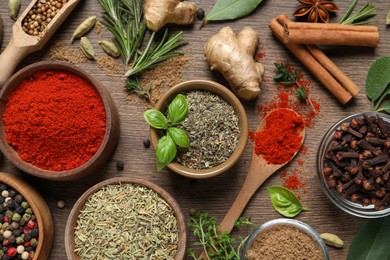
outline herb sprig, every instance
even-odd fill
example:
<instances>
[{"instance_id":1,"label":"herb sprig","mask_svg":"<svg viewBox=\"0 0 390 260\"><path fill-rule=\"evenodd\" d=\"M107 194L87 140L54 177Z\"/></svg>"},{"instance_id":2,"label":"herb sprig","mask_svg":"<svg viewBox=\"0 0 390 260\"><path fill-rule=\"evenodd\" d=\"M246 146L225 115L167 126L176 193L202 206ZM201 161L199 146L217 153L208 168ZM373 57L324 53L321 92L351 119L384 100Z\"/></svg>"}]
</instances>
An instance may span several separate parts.
<instances>
[{"instance_id":1,"label":"herb sprig","mask_svg":"<svg viewBox=\"0 0 390 260\"><path fill-rule=\"evenodd\" d=\"M366 20L376 15L376 11L375 6L369 3L365 4L362 8L358 10L355 14L351 15L356 6L359 1L360 0L354 0L349 8L343 17L340 22L341 24L360 25L369 23L373 20Z\"/></svg>"}]
</instances>

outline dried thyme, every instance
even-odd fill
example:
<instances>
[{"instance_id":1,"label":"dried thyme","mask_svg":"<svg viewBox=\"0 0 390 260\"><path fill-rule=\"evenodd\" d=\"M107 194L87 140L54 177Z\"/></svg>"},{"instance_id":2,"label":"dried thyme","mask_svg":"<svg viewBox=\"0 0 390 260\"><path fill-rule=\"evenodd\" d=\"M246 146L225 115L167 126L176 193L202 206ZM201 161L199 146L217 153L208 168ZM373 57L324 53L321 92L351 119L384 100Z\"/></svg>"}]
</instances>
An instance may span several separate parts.
<instances>
[{"instance_id":1,"label":"dried thyme","mask_svg":"<svg viewBox=\"0 0 390 260\"><path fill-rule=\"evenodd\" d=\"M205 169L214 167L226 161L234 151L238 143L240 133L239 120L234 108L218 95L205 91L192 91L185 94L189 107L189 112L187 117L179 127L186 132L190 139L190 145L188 149L180 149L176 157L177 162L187 167L194 169Z\"/></svg>"},{"instance_id":2,"label":"dried thyme","mask_svg":"<svg viewBox=\"0 0 390 260\"><path fill-rule=\"evenodd\" d=\"M75 251L81 259L173 259L176 255L178 244L178 232L177 221L171 208L167 202L158 195L155 191L144 186L131 184L115 184L105 186L99 191L90 196L84 207L80 212L75 231L75 243L76 247Z\"/></svg>"}]
</instances>

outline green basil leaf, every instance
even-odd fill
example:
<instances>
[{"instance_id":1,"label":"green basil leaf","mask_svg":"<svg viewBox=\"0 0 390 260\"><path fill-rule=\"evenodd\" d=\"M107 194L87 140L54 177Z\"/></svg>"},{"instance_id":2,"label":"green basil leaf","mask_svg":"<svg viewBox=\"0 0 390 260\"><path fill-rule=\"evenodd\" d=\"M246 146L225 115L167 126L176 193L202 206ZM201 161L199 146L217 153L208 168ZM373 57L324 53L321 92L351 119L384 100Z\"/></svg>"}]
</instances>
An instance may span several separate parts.
<instances>
[{"instance_id":1,"label":"green basil leaf","mask_svg":"<svg viewBox=\"0 0 390 260\"><path fill-rule=\"evenodd\" d=\"M390 56L384 56L376 60L371 66L368 72L366 79L365 87L367 95L373 102L380 98L385 91L387 87L390 82Z\"/></svg>"},{"instance_id":2,"label":"green basil leaf","mask_svg":"<svg viewBox=\"0 0 390 260\"><path fill-rule=\"evenodd\" d=\"M271 187L267 187L271 200L271 202L275 210L279 212L283 216L292 218L299 214L302 211L307 211L308 209L303 207L300 200L296 197L294 193L287 189L281 186L269 186Z\"/></svg>"},{"instance_id":3,"label":"green basil leaf","mask_svg":"<svg viewBox=\"0 0 390 260\"><path fill-rule=\"evenodd\" d=\"M190 141L186 133L181 129L173 127L169 127L171 128L168 128L168 133L169 135L175 143L177 145L181 147L185 147L185 148L189 146L189 141Z\"/></svg>"},{"instance_id":4,"label":"green basil leaf","mask_svg":"<svg viewBox=\"0 0 390 260\"><path fill-rule=\"evenodd\" d=\"M184 95L180 94L178 94L173 100L168 107L168 116L172 124L177 124L183 121L186 117L188 113L188 104L186 99Z\"/></svg>"},{"instance_id":5,"label":"green basil leaf","mask_svg":"<svg viewBox=\"0 0 390 260\"><path fill-rule=\"evenodd\" d=\"M177 151L176 145L172 139L169 135L165 135L159 139L156 149L157 170L158 171L160 171L174 159L176 155Z\"/></svg>"},{"instance_id":6,"label":"green basil leaf","mask_svg":"<svg viewBox=\"0 0 390 260\"><path fill-rule=\"evenodd\" d=\"M263 1L261 0L218 0L212 9L206 17L205 20L209 21L213 21L230 20L239 18L249 14Z\"/></svg>"},{"instance_id":7,"label":"green basil leaf","mask_svg":"<svg viewBox=\"0 0 390 260\"><path fill-rule=\"evenodd\" d=\"M389 240L390 242L390 217L384 217L386 218L370 219L368 220L362 225L353 239L348 253L347 260L370 260L385 259L390 260Z\"/></svg>"},{"instance_id":8,"label":"green basil leaf","mask_svg":"<svg viewBox=\"0 0 390 260\"><path fill-rule=\"evenodd\" d=\"M164 115L159 111L154 109L152 109L145 111L143 114L145 119L153 128L160 129L167 129L168 125L168 122Z\"/></svg>"}]
</instances>

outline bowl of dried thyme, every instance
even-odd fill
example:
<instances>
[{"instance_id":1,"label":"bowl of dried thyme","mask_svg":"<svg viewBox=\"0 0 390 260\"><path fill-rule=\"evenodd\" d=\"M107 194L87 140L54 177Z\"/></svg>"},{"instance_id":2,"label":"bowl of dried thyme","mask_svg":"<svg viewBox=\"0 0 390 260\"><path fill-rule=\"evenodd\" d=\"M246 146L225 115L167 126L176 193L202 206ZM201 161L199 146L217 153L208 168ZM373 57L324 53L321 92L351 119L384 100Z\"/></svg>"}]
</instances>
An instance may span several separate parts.
<instances>
[{"instance_id":1,"label":"bowl of dried thyme","mask_svg":"<svg viewBox=\"0 0 390 260\"><path fill-rule=\"evenodd\" d=\"M390 216L390 159L389 155L390 141L390 118L387 114L372 112L366 112L348 116L335 123L325 134L320 144L317 155L317 172L321 187L324 193L330 201L342 210L355 216L366 218L376 218Z\"/></svg>"},{"instance_id":2,"label":"bowl of dried thyme","mask_svg":"<svg viewBox=\"0 0 390 260\"><path fill-rule=\"evenodd\" d=\"M185 221L181 210L174 198L162 188L146 180L127 177L118 177L101 182L92 187L83 194L74 205L68 219L65 234L65 246L68 259L183 259L185 255L187 234Z\"/></svg>"},{"instance_id":3,"label":"bowl of dried thyme","mask_svg":"<svg viewBox=\"0 0 390 260\"><path fill-rule=\"evenodd\" d=\"M172 88L160 99L155 108L166 115L170 103L180 94L186 98L188 105L188 113L184 121L174 127L180 128L187 134L189 139L189 144L187 148L178 147L176 155L173 161L167 165L169 169L181 175L192 178L209 178L220 174L228 170L238 161L244 150L248 139L248 122L245 110L238 98L226 87L216 82L205 80L191 80L179 84ZM162 130L151 127L151 142L156 150L159 139L165 134Z\"/></svg>"}]
</instances>

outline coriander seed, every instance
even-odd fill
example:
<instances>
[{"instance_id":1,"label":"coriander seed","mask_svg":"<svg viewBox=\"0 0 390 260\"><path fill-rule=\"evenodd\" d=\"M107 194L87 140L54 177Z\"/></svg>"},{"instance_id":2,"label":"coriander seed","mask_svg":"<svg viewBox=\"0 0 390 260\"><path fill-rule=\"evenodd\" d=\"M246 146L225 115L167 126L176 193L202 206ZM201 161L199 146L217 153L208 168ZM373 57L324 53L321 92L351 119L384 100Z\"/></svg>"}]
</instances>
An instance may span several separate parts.
<instances>
[{"instance_id":1,"label":"coriander seed","mask_svg":"<svg viewBox=\"0 0 390 260\"><path fill-rule=\"evenodd\" d=\"M63 200L58 200L57 205L57 207L61 209L65 207L65 201Z\"/></svg>"}]
</instances>

